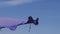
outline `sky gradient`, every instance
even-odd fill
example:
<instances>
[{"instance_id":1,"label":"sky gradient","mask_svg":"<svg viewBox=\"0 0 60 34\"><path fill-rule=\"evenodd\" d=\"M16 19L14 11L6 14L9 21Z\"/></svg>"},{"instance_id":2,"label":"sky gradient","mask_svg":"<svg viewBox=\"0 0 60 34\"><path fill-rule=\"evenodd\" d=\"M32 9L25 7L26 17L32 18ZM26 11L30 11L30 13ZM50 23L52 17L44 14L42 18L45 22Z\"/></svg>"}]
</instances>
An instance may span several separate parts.
<instances>
[{"instance_id":1,"label":"sky gradient","mask_svg":"<svg viewBox=\"0 0 60 34\"><path fill-rule=\"evenodd\" d=\"M5 28L0 31L0 34L9 34L10 33L10 34L60 34L60 2L59 2L60 0L33 0L32 2L26 3L25 4L19 4L17 5L16 3L15 5L11 5L11 4L10 5L4 5L2 6L2 4L0 3L1 5L0 5L0 17L4 17L5 18L6 17L6 18L25 19L27 20L28 16L32 16L35 20L38 16L40 20L39 20L39 25L38 26L36 26L32 24L32 29L31 29L31 32L28 32L29 29L29 24L25 25L18 26L18 28L16 29L16 31L10 31L9 29ZM23 1L22 3L24 3ZM1 1L2 2L2 1Z\"/></svg>"}]
</instances>

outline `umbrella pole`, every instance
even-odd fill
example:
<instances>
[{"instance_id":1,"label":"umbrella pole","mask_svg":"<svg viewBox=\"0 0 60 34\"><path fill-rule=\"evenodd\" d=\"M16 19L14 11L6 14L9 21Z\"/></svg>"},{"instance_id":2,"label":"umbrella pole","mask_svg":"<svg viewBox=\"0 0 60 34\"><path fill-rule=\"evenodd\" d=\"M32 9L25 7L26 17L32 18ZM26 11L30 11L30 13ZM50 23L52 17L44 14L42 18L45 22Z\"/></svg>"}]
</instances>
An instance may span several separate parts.
<instances>
[{"instance_id":1,"label":"umbrella pole","mask_svg":"<svg viewBox=\"0 0 60 34\"><path fill-rule=\"evenodd\" d=\"M31 29L31 23L29 26L29 33Z\"/></svg>"}]
</instances>

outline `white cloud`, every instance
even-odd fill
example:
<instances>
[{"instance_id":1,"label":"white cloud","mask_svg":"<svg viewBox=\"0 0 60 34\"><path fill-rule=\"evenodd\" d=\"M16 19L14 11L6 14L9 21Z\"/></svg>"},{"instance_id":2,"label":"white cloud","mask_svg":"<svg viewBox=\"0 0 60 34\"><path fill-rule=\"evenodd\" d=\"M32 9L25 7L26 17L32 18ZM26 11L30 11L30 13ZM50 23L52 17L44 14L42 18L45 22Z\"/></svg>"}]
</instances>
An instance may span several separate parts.
<instances>
[{"instance_id":1,"label":"white cloud","mask_svg":"<svg viewBox=\"0 0 60 34\"><path fill-rule=\"evenodd\" d=\"M28 3L32 2L32 0L12 0L10 1L0 2L0 6L9 5L17 5L21 4Z\"/></svg>"}]
</instances>

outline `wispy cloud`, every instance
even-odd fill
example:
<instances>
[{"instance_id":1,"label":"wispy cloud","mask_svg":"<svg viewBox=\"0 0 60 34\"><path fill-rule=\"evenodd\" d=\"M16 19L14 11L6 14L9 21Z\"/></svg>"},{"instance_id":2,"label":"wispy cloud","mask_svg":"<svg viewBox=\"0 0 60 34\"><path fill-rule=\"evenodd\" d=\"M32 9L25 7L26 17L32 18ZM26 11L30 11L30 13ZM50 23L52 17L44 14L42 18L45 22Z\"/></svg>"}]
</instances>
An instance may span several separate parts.
<instances>
[{"instance_id":1,"label":"wispy cloud","mask_svg":"<svg viewBox=\"0 0 60 34\"><path fill-rule=\"evenodd\" d=\"M32 2L32 0L0 0L0 6L7 5L17 5L21 4L28 3Z\"/></svg>"}]
</instances>

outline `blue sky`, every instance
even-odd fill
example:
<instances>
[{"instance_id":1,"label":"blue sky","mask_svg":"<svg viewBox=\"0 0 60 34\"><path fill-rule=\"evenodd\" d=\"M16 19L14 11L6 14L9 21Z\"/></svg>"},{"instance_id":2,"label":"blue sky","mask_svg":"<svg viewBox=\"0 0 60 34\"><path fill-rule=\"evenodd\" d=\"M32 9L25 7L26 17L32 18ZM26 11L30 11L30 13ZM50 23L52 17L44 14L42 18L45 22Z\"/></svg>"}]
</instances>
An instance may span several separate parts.
<instances>
[{"instance_id":1,"label":"blue sky","mask_svg":"<svg viewBox=\"0 0 60 34\"><path fill-rule=\"evenodd\" d=\"M5 0L1 1L0 1L0 17L4 17L5 19L5 17L9 18L22 19L27 19L28 16L33 16L34 19L38 17L40 18L39 23L39 24L40 25L36 26L32 24L32 27L31 32L28 32L29 28L29 25L22 25L18 27L16 31L11 31L8 29L6 28L1 30L3 31L0 31L0 34L10 34L8 33L13 34L60 34L60 1L59 3L60 0L32 0L34 1L30 0L32 1L28 0L29 1L25 0L28 2L23 2L24 0L22 2L22 3L9 3L11 2L7 3L6 2L7 2L9 1L3 1ZM4 2L6 3L2 3L1 2L2 2ZM18 2L18 1L17 0L17 2ZM11 0L11 1L12 1L12 0ZM14 0L13 1L14 2Z\"/></svg>"}]
</instances>

